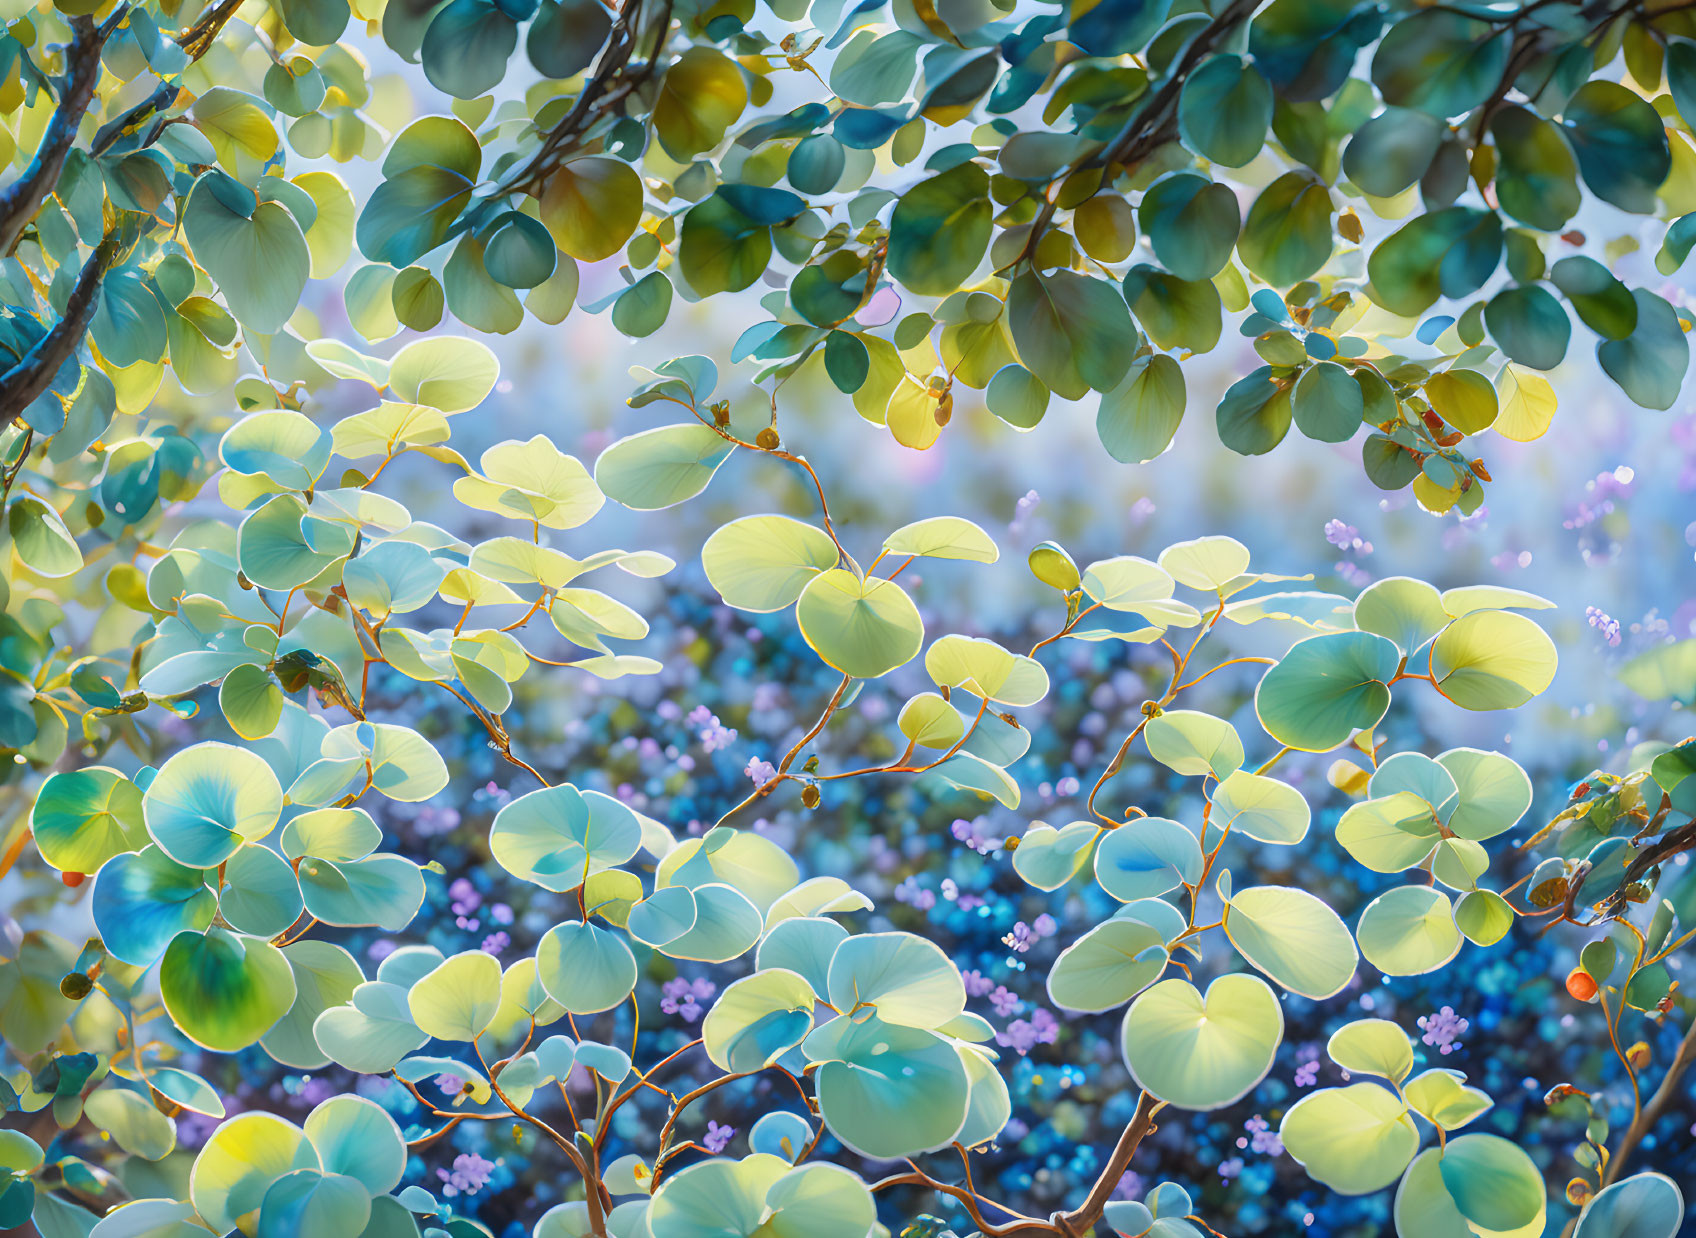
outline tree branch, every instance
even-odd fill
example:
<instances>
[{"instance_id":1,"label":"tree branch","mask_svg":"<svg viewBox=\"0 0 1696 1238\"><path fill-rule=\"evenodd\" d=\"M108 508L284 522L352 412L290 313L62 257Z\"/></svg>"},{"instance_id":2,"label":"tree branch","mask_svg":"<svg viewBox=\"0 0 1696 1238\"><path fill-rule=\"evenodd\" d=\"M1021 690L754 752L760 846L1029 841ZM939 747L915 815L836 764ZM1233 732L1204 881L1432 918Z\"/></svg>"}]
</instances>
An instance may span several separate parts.
<instances>
[{"instance_id":1,"label":"tree branch","mask_svg":"<svg viewBox=\"0 0 1696 1238\"><path fill-rule=\"evenodd\" d=\"M105 153L123 136L139 127L141 122L173 105L181 93L179 86L163 81L152 94L103 126L97 133L91 145L91 153L97 156ZM188 54L191 62L198 61L209 50L224 27L245 0L221 0L200 16L195 23L176 37L174 41ZM158 135L156 130L150 137L148 144Z\"/></svg>"},{"instance_id":2,"label":"tree branch","mask_svg":"<svg viewBox=\"0 0 1696 1238\"><path fill-rule=\"evenodd\" d=\"M21 178L0 192L0 254L11 254L27 225L35 218L47 196L55 189L83 117L92 102L101 71L101 54L104 44L128 13L128 4L121 4L106 21L98 25L87 15L68 18L74 36L65 53L66 71L55 112L44 133L40 149Z\"/></svg>"},{"instance_id":3,"label":"tree branch","mask_svg":"<svg viewBox=\"0 0 1696 1238\"><path fill-rule=\"evenodd\" d=\"M664 0L658 10L656 46L650 59L626 74L640 37L643 0L625 0L593 73L570 110L547 134L538 152L507 175L501 184L504 191L540 193L554 167L598 117L642 84L654 72L671 20L671 2Z\"/></svg>"},{"instance_id":4,"label":"tree branch","mask_svg":"<svg viewBox=\"0 0 1696 1238\"><path fill-rule=\"evenodd\" d=\"M0 430L11 425L36 398L46 391L62 365L74 355L97 309L101 280L120 250L120 233L114 229L108 231L81 270L59 321L9 370L0 376Z\"/></svg>"},{"instance_id":5,"label":"tree branch","mask_svg":"<svg viewBox=\"0 0 1696 1238\"><path fill-rule=\"evenodd\" d=\"M1626 1163L1644 1136L1652 1130L1669 1105L1678 1097L1680 1080L1696 1057L1696 1017L1692 1023L1674 1056L1660 1085L1625 1134L1617 1151L1610 1160L1603 1176L1602 1186L1606 1186L1618 1181Z\"/></svg>"},{"instance_id":6,"label":"tree branch","mask_svg":"<svg viewBox=\"0 0 1696 1238\"><path fill-rule=\"evenodd\" d=\"M1131 1162L1142 1141L1156 1129L1153 1119L1163 1104L1145 1091L1140 1098L1132 1120L1122 1133L1110 1157L1083 1204L1075 1210L1055 1216L1055 1224L1067 1236L1080 1236L1090 1233Z\"/></svg>"}]
</instances>

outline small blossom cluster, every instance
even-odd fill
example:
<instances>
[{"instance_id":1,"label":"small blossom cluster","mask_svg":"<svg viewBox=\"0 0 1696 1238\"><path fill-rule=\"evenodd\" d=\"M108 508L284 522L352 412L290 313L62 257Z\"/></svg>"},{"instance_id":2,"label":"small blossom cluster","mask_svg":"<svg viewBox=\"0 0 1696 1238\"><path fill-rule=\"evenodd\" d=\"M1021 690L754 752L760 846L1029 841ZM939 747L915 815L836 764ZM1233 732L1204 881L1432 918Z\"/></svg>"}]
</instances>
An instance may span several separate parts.
<instances>
[{"instance_id":1,"label":"small blossom cluster","mask_svg":"<svg viewBox=\"0 0 1696 1238\"><path fill-rule=\"evenodd\" d=\"M1470 1025L1468 1020L1457 1015L1451 1006L1445 1005L1437 1013L1418 1017L1417 1024L1423 1031L1422 1040L1424 1044L1437 1048L1444 1056L1462 1047L1459 1038L1468 1032Z\"/></svg>"},{"instance_id":2,"label":"small blossom cluster","mask_svg":"<svg viewBox=\"0 0 1696 1238\"><path fill-rule=\"evenodd\" d=\"M716 984L703 978L688 979L676 976L662 986L661 1008L664 1013L679 1015L687 1022L696 1022L704 1012L704 1003L708 1003L717 991Z\"/></svg>"},{"instance_id":3,"label":"small blossom cluster","mask_svg":"<svg viewBox=\"0 0 1696 1238\"><path fill-rule=\"evenodd\" d=\"M474 1153L462 1153L455 1157L451 1169L437 1169L437 1175L444 1184L440 1191L444 1196L453 1197L462 1194L474 1194L482 1190L489 1182L496 1164Z\"/></svg>"},{"instance_id":4,"label":"small blossom cluster","mask_svg":"<svg viewBox=\"0 0 1696 1238\"><path fill-rule=\"evenodd\" d=\"M1610 647L1618 647L1621 642L1621 626L1618 621L1599 608L1590 605L1586 610L1586 620L1589 626L1598 630Z\"/></svg>"}]
</instances>

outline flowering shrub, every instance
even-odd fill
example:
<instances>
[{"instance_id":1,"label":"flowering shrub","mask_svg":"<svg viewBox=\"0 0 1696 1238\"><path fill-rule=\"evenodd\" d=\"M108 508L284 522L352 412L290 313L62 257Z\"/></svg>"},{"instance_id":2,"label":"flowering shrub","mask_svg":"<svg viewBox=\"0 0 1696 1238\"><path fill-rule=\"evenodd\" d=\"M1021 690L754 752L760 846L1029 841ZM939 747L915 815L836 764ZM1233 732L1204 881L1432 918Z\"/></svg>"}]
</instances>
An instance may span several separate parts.
<instances>
[{"instance_id":1,"label":"flowering shrub","mask_svg":"<svg viewBox=\"0 0 1696 1238\"><path fill-rule=\"evenodd\" d=\"M1217 437L1238 456L1363 434L1367 478L1466 530L1494 482L1475 436L1541 437L1577 316L1607 378L1640 407L1670 407L1688 370L1689 311L1588 256L1578 212L1626 211L1664 276L1689 256L1696 27L1679 7L1478 9L1104 3L1055 13L882 4L346 4L219 2L183 26L174 6L39 4L8 18L1 92L19 173L0 194L6 598L0 628L8 913L0 981L0 1226L109 1238L416 1238L759 1238L1193 1236L1240 1230L1671 1238L1683 1224L1681 1119L1696 1030L1677 972L1696 914L1696 740L1629 725L1608 769L1447 739L1485 717L1528 721L1558 672L1552 600L1502 584L1391 574L1395 547L1338 516L1321 526L1333 563L1262 554L1211 526L1151 545L1102 506L1085 538L1034 539L1041 496L1020 486L1006 540L963 512L836 500L856 460L809 449L805 394L832 393L911 451L937 448L967 391L1003 423L1034 430L1054 397L1091 400L1108 456L1143 466L1169 449L1228 309L1261 361L1216 401ZM490 337L568 316L585 266L619 256L622 286L594 303L630 338L659 332L673 304L769 287L729 364L693 352L639 368L627 402L655 424L602 444L569 423L462 455L503 368L487 342L446 332L365 350L452 315ZM1646 640L1621 670L1637 698L1696 704L1696 643ZM363 58L354 12L454 103L415 120ZM1600 558L1636 474L1599 472L1565 523ZM685 534L687 558L612 544L649 512ZM309 280L336 278L352 344L299 308ZM286 175L286 158L382 161L361 201L327 168ZM951 603L962 580L1008 599L998 620ZM535 88L502 88L522 24ZM829 94L768 112L780 79ZM1584 619L1610 650L1628 633L1596 605Z\"/></svg>"}]
</instances>

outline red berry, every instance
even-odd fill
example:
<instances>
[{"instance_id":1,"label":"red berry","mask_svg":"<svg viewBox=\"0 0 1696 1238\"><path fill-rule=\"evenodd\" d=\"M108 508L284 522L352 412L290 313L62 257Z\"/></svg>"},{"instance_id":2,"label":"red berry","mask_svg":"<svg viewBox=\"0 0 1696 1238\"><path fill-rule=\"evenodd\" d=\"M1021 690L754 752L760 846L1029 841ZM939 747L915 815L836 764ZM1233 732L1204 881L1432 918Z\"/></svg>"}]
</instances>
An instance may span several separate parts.
<instances>
[{"instance_id":1,"label":"red berry","mask_svg":"<svg viewBox=\"0 0 1696 1238\"><path fill-rule=\"evenodd\" d=\"M1598 988L1596 980L1581 968L1575 968L1569 974L1566 980L1566 987L1570 995L1579 1001L1588 1002L1595 1000Z\"/></svg>"},{"instance_id":2,"label":"red berry","mask_svg":"<svg viewBox=\"0 0 1696 1238\"><path fill-rule=\"evenodd\" d=\"M69 871L61 873L61 878L64 884L68 887L74 888L80 886L87 878L87 874L81 872Z\"/></svg>"}]
</instances>

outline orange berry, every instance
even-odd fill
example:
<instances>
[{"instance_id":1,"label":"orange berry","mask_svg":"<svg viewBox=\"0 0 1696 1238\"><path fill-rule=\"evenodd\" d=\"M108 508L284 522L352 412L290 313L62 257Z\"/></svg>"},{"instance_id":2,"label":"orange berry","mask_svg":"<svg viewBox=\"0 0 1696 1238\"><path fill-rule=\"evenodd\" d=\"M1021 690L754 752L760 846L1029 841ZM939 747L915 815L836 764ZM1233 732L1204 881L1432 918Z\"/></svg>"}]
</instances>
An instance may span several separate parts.
<instances>
[{"instance_id":1,"label":"orange berry","mask_svg":"<svg viewBox=\"0 0 1696 1238\"><path fill-rule=\"evenodd\" d=\"M80 872L70 871L66 871L61 874L62 881L65 886L73 888L80 886L87 878L87 874Z\"/></svg>"},{"instance_id":2,"label":"orange berry","mask_svg":"<svg viewBox=\"0 0 1696 1238\"><path fill-rule=\"evenodd\" d=\"M1569 974L1566 980L1566 988L1570 995L1581 1002L1593 1002L1596 998L1598 988L1596 980L1581 968L1574 968Z\"/></svg>"}]
</instances>

